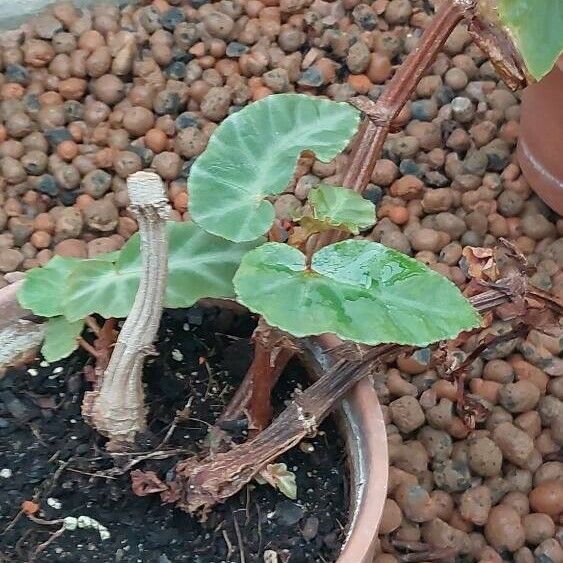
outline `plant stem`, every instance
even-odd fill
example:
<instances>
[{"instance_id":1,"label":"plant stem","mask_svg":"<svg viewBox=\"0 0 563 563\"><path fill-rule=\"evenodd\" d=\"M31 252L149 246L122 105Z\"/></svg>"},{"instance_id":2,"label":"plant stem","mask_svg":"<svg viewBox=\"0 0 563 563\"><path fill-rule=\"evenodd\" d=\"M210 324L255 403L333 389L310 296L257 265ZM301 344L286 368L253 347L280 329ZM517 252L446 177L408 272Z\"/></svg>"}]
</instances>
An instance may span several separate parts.
<instances>
[{"instance_id":1,"label":"plant stem","mask_svg":"<svg viewBox=\"0 0 563 563\"><path fill-rule=\"evenodd\" d=\"M86 394L83 409L84 416L99 432L109 438L108 450L116 450L134 441L135 435L146 427L142 382L142 368L145 356L152 353L152 343L157 333L161 317L167 277L167 247L166 221L170 212L162 181L156 173L148 171L134 173L127 181L132 211L138 220L141 243L141 254L143 267L139 287L131 310L123 326L107 367L96 390Z\"/></svg>"},{"instance_id":2,"label":"plant stem","mask_svg":"<svg viewBox=\"0 0 563 563\"><path fill-rule=\"evenodd\" d=\"M410 53L399 67L376 102L366 99L359 100L355 104L365 115L358 134L358 138L351 150L348 168L341 185L362 194L368 184L375 166L380 157L382 148L393 122L410 98L419 81L430 67L447 39L458 23L473 12L478 0L445 0L436 13L431 23L424 32L417 47ZM347 233L340 231L326 231L319 235L315 245L317 250L323 247L348 237Z\"/></svg>"},{"instance_id":3,"label":"plant stem","mask_svg":"<svg viewBox=\"0 0 563 563\"><path fill-rule=\"evenodd\" d=\"M294 350L285 348L270 350L265 348L264 344L257 342L256 346L262 349L255 356L254 361L258 361L258 364L253 371L253 378L252 393L248 405L249 425L250 435L253 436L260 432L270 424L273 414L273 409L271 405L271 394L283 370L287 363L294 355Z\"/></svg>"}]
</instances>

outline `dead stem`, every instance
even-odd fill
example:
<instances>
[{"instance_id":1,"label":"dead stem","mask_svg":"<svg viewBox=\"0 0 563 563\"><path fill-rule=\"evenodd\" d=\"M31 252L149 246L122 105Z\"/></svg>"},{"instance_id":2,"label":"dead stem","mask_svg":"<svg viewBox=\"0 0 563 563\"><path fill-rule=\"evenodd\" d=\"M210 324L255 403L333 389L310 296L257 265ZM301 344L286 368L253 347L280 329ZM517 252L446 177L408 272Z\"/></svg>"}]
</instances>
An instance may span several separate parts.
<instances>
[{"instance_id":1,"label":"dead stem","mask_svg":"<svg viewBox=\"0 0 563 563\"><path fill-rule=\"evenodd\" d=\"M108 450L117 450L132 442L138 432L146 427L142 382L142 369L145 357L153 352L152 344L157 332L162 312L163 300L167 277L167 248L166 221L170 212L162 180L153 171L142 171L134 174L127 179L132 212L136 215L139 225L143 269L139 286L132 308L122 328L107 367L95 390L85 395L83 410L84 418L101 433L109 438Z\"/></svg>"},{"instance_id":2,"label":"dead stem","mask_svg":"<svg viewBox=\"0 0 563 563\"><path fill-rule=\"evenodd\" d=\"M237 492L268 464L301 441L306 436L316 432L317 427L357 382L366 376L383 367L384 363L393 360L400 353L413 348L391 344L363 348L355 354L348 354L345 358L341 354L327 353L322 338L315 338L313 348L304 349L302 353L307 360L308 368L319 371L319 379L301 394L275 419L271 425L255 437L243 444L234 446L228 451L210 456L200 462L192 458L177 463L175 476L162 496L164 502L176 502L180 508L192 513L201 512L204 518L207 511L216 504L222 502ZM500 302L507 302L519 295L504 289L513 286L516 293L523 284L511 284L502 279L503 290L490 290L486 292L489 297L485 302L471 297L470 301L479 301L478 310L482 313L495 307ZM306 344L307 339L303 339L301 343ZM318 356L324 356L321 362Z\"/></svg>"}]
</instances>

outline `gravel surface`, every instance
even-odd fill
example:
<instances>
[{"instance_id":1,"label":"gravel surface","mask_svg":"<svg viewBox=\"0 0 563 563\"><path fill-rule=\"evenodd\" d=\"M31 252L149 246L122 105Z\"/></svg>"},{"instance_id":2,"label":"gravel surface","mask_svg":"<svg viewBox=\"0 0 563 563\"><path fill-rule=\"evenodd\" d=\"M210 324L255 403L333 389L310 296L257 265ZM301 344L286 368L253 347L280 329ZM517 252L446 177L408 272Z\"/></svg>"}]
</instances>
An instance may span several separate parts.
<instances>
[{"instance_id":1,"label":"gravel surface","mask_svg":"<svg viewBox=\"0 0 563 563\"><path fill-rule=\"evenodd\" d=\"M218 122L249 102L277 92L305 92L343 101L361 93L376 100L395 68L414 47L433 14L433 0L337 0L245 0L155 1L137 8L98 7L81 13L65 2L29 23L23 33L3 37L0 57L0 287L19 278L25 270L45 263L55 254L84 257L120 248L137 226L128 214L125 178L133 172L151 165L168 183L175 221L189 218L185 180L192 162L202 151ZM481 561L562 562L560 515L563 505L563 368L560 320L553 319L553 337L532 329L528 336L488 350L472 367L468 389L491 410L470 432L454 412L455 389L425 364L426 353L399 360L376 385L388 420L391 459L389 496L381 529L383 552L391 551L389 540L424 541L438 547L453 546L462 557ZM458 26L398 119L403 129L388 138L365 195L378 205L378 224L366 236L415 257L462 286L468 281L461 254L465 246L494 246L501 236L513 241L535 269L531 282L563 297L563 222L532 193L517 164L514 151L519 129L520 93L510 93L462 26ZM276 216L283 221L301 208L310 188L322 181L337 185L348 161L345 154L328 164L301 158L294 183L276 203ZM394 563L396 555L381 553L377 563ZM506 324L496 320L491 330L504 331Z\"/></svg>"}]
</instances>

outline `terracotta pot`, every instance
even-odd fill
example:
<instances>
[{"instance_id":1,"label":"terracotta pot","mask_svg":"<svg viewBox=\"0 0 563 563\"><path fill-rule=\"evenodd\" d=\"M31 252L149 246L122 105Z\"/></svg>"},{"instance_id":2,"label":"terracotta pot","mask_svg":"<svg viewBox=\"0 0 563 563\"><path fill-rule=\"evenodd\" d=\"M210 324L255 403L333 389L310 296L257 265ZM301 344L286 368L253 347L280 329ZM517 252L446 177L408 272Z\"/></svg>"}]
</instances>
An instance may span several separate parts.
<instances>
[{"instance_id":1,"label":"terracotta pot","mask_svg":"<svg viewBox=\"0 0 563 563\"><path fill-rule=\"evenodd\" d=\"M351 500L346 538L337 563L372 563L378 537L377 533L387 492L388 463L387 441L384 418L374 388L365 378L352 391L347 399L342 402L337 414L337 421L346 445L346 450L350 466ZM29 361L26 351L33 353L42 335L41 326L24 318L30 316L30 312L20 308L16 298L16 292L21 283L16 283L0 289L0 343L14 341L22 330L25 336L19 340L18 352L6 361L6 355L2 358L2 349L0 344L0 371L4 360L4 366L20 361L22 357ZM319 364L319 369L328 368Z\"/></svg>"},{"instance_id":2,"label":"terracotta pot","mask_svg":"<svg viewBox=\"0 0 563 563\"><path fill-rule=\"evenodd\" d=\"M541 199L559 214L563 216L563 56L561 56L552 71L539 82L526 88L523 94L521 112L520 130L517 154L522 171L531 186Z\"/></svg>"}]
</instances>

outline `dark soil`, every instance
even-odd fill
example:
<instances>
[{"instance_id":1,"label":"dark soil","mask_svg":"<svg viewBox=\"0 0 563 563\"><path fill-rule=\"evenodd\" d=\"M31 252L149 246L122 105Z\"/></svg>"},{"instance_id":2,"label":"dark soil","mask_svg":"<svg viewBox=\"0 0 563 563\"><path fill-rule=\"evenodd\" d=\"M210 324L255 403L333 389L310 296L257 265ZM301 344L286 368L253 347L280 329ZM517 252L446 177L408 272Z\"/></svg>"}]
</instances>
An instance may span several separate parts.
<instances>
[{"instance_id":1,"label":"dark soil","mask_svg":"<svg viewBox=\"0 0 563 563\"><path fill-rule=\"evenodd\" d=\"M332 422L325 423L317 437L279 459L297 474L298 500L293 503L268 486L252 484L227 503L218 507L204 524L170 505L163 505L157 495L138 497L133 494L128 474L113 478L90 476L115 468L116 461L103 450L103 440L85 424L79 410L86 385L80 372L89 358L81 351L59 364L36 364L25 369L12 370L0 382L0 502L0 534L19 512L22 501L34 499L42 507L37 515L46 520L85 515L95 519L107 527L112 536L103 542L95 530L66 531L35 559L41 562L168 562L213 563L263 562L265 549L276 550L280 563L335 561L342 540L347 501L343 447ZM138 445L137 452L149 452L161 444L176 413L190 401L190 419L180 422L162 449L186 449L184 456L203 451L208 425L216 419L248 366L251 350L248 338L254 328L252 319L216 309L192 309L165 313L157 346L160 355L148 361L145 373L150 428ZM0 561L28 561L34 550L61 526L35 524L22 514L9 531L0 536ZM303 370L295 363L289 367L275 393L278 410L298 385L306 385ZM136 468L154 470L162 479L182 456L178 455L161 460L142 461ZM132 457L124 456L117 461L125 464ZM240 532L238 540L235 519Z\"/></svg>"}]
</instances>

